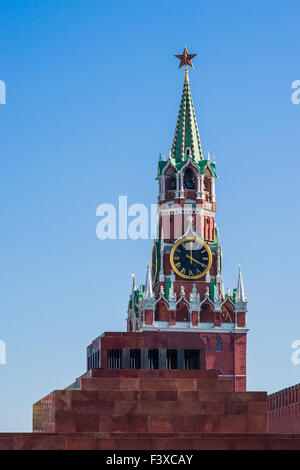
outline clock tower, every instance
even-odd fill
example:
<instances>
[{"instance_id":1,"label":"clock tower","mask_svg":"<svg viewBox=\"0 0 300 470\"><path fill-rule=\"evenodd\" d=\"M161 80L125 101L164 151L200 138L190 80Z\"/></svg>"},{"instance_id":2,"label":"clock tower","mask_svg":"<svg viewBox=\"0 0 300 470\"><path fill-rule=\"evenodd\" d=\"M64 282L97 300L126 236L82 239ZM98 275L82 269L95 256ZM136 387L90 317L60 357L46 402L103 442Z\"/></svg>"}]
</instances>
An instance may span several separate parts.
<instances>
[{"instance_id":1,"label":"clock tower","mask_svg":"<svg viewBox=\"0 0 300 470\"><path fill-rule=\"evenodd\" d=\"M267 427L267 394L263 392L246 392L246 339L248 330L246 323L247 304L240 267L236 289L224 291L222 276L222 252L219 232L215 223L216 201L215 190L216 168L208 153L203 155L191 93L187 67L192 67L191 59L195 56L184 49L183 54L176 56L185 70L183 90L173 143L167 159L162 157L158 163L157 233L152 245L151 264L147 266L145 283L137 287L134 277L127 313L127 331L100 333L87 347L87 370L63 391L56 390L34 404L33 431L64 433L73 436L66 448L131 449L177 449L235 448L249 441L249 436L261 435L267 448L273 441L266 437ZM208 441L212 434L217 445ZM80 433L89 433L88 440ZM235 434L243 437L235 440Z\"/></svg>"},{"instance_id":2,"label":"clock tower","mask_svg":"<svg viewBox=\"0 0 300 470\"><path fill-rule=\"evenodd\" d=\"M180 61L179 68L185 66L185 75L177 122L172 146L168 156L159 159L157 177L158 184L157 225L157 236L153 244L151 258L151 270L148 264L145 283L137 290L134 279L128 308L127 325L127 332L164 332L169 335L186 333L197 336L205 348L205 369L218 369L220 375L234 378L236 390L246 390L246 342L247 328L246 323L247 301L245 295L241 270L239 266L237 287L225 293L222 277L222 251L219 232L215 220L216 205L215 182L217 176L216 172L215 157L212 161L208 151L205 156L202 150L196 117L191 94L188 72L188 66L193 67L191 60L197 54L190 54L184 47L183 55L175 55ZM185 361L184 364L194 364L198 361Z\"/></svg>"}]
</instances>

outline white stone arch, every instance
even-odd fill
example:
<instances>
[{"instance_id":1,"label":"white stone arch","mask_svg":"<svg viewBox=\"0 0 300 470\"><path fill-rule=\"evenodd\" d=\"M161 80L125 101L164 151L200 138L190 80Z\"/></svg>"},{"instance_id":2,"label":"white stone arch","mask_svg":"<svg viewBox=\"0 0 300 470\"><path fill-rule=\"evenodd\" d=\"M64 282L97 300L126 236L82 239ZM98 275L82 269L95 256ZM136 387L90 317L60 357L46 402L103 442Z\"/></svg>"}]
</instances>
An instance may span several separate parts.
<instances>
[{"instance_id":1,"label":"white stone arch","mask_svg":"<svg viewBox=\"0 0 300 470\"><path fill-rule=\"evenodd\" d=\"M167 305L169 309L169 303L167 299L164 294L160 294L158 298L155 302L154 304L156 308L156 303L157 305L160 301L164 301Z\"/></svg>"},{"instance_id":2,"label":"white stone arch","mask_svg":"<svg viewBox=\"0 0 300 470\"><path fill-rule=\"evenodd\" d=\"M181 168L180 172L183 173L187 168L189 166L193 167L197 174L200 174L200 169L198 165L194 162L192 158L189 158L185 165Z\"/></svg>"},{"instance_id":3,"label":"white stone arch","mask_svg":"<svg viewBox=\"0 0 300 470\"><path fill-rule=\"evenodd\" d=\"M156 312L158 306L163 303L165 306L168 313L170 310L169 303L166 298L162 293L157 300L154 305L154 317L153 319L154 323L158 321L160 321L155 318L156 316Z\"/></svg>"},{"instance_id":4,"label":"white stone arch","mask_svg":"<svg viewBox=\"0 0 300 470\"><path fill-rule=\"evenodd\" d=\"M203 173L205 176L214 177L214 172L209 162L208 162L204 168L203 171Z\"/></svg>"},{"instance_id":5,"label":"white stone arch","mask_svg":"<svg viewBox=\"0 0 300 470\"><path fill-rule=\"evenodd\" d=\"M221 304L220 311L222 314L222 307L227 304L230 304L233 308L234 319L232 319L233 321L233 323L235 323L237 319L237 313L236 306L233 301L232 301L230 297L226 296L226 297L222 303Z\"/></svg>"},{"instance_id":6,"label":"white stone arch","mask_svg":"<svg viewBox=\"0 0 300 470\"><path fill-rule=\"evenodd\" d=\"M205 295L204 299L200 302L200 311L202 307L202 305L203 305L208 303L212 308L213 312L215 310L215 306L213 301L211 300L209 296Z\"/></svg>"},{"instance_id":7,"label":"white stone arch","mask_svg":"<svg viewBox=\"0 0 300 470\"><path fill-rule=\"evenodd\" d=\"M177 300L175 306L176 304L176 309L177 307L177 306L180 302L184 301L187 305L187 306L190 311L191 307L190 302L186 299L185 295L180 295L179 299Z\"/></svg>"},{"instance_id":8,"label":"white stone arch","mask_svg":"<svg viewBox=\"0 0 300 470\"><path fill-rule=\"evenodd\" d=\"M233 307L236 312L236 307L234 303L231 299L230 297L226 296L224 300L221 304L221 307L225 304L229 302Z\"/></svg>"},{"instance_id":9,"label":"white stone arch","mask_svg":"<svg viewBox=\"0 0 300 470\"><path fill-rule=\"evenodd\" d=\"M164 175L166 174L166 171L170 168L172 168L176 171L174 172L178 172L177 168L176 167L172 162L172 161L169 160L168 162L163 169L161 174Z\"/></svg>"},{"instance_id":10,"label":"white stone arch","mask_svg":"<svg viewBox=\"0 0 300 470\"><path fill-rule=\"evenodd\" d=\"M178 300L175 305L176 305L175 315L176 321L177 323L177 317L178 307L183 304L187 307L188 315L188 322L191 322L191 316L192 314L190 302L186 299L185 295L180 295L179 299Z\"/></svg>"}]
</instances>

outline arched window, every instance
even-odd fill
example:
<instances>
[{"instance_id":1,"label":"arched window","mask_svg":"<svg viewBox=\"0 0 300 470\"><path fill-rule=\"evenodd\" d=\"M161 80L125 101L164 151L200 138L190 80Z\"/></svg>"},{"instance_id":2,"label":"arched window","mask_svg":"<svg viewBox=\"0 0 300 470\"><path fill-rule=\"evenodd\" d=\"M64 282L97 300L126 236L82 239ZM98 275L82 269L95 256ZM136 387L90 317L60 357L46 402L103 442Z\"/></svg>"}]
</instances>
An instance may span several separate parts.
<instances>
[{"instance_id":1,"label":"arched window","mask_svg":"<svg viewBox=\"0 0 300 470\"><path fill-rule=\"evenodd\" d=\"M166 190L176 190L176 173L174 169L175 168L170 167L166 172Z\"/></svg>"},{"instance_id":2,"label":"arched window","mask_svg":"<svg viewBox=\"0 0 300 470\"><path fill-rule=\"evenodd\" d=\"M189 168L185 171L184 176L184 188L186 189L195 190L195 177L193 171Z\"/></svg>"},{"instance_id":3,"label":"arched window","mask_svg":"<svg viewBox=\"0 0 300 470\"><path fill-rule=\"evenodd\" d=\"M170 182L169 189L171 190L175 190L176 188L176 178L175 176L171 176L170 178Z\"/></svg>"},{"instance_id":4,"label":"arched window","mask_svg":"<svg viewBox=\"0 0 300 470\"><path fill-rule=\"evenodd\" d=\"M221 318L222 322L232 323L235 322L235 313L234 306L230 303L232 302L227 301L222 306L221 314Z\"/></svg>"},{"instance_id":5,"label":"arched window","mask_svg":"<svg viewBox=\"0 0 300 470\"><path fill-rule=\"evenodd\" d=\"M182 302L177 306L176 315L176 321L179 322L188 322L189 320L190 315L189 312L187 305L183 302Z\"/></svg>"},{"instance_id":6,"label":"arched window","mask_svg":"<svg viewBox=\"0 0 300 470\"><path fill-rule=\"evenodd\" d=\"M216 352L222 352L222 341L221 339L217 339L216 344Z\"/></svg>"},{"instance_id":7,"label":"arched window","mask_svg":"<svg viewBox=\"0 0 300 470\"><path fill-rule=\"evenodd\" d=\"M210 177L206 177L206 175L204 179L205 191L207 191L210 195L211 191L211 179Z\"/></svg>"},{"instance_id":8,"label":"arched window","mask_svg":"<svg viewBox=\"0 0 300 470\"><path fill-rule=\"evenodd\" d=\"M209 323L213 322L213 310L212 306L210 302L209 302L202 304L200 314L200 322L209 322Z\"/></svg>"},{"instance_id":9,"label":"arched window","mask_svg":"<svg viewBox=\"0 0 300 470\"><path fill-rule=\"evenodd\" d=\"M155 321L167 321L169 320L168 315L168 310L167 306L164 302L160 302L156 305L155 312Z\"/></svg>"}]
</instances>

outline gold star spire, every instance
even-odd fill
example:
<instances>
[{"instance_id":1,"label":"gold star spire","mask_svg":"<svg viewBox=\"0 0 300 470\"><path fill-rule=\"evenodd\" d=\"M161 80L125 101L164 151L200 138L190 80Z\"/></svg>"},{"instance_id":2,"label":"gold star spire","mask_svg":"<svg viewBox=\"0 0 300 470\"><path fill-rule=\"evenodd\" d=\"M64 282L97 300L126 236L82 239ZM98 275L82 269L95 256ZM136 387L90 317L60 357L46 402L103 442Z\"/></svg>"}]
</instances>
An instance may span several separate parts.
<instances>
[{"instance_id":1,"label":"gold star spire","mask_svg":"<svg viewBox=\"0 0 300 470\"><path fill-rule=\"evenodd\" d=\"M182 55L173 55L180 60L180 63L178 68L180 68L183 66L185 66L185 82L187 82L189 81L188 76L188 66L194 68L194 67L191 60L198 54L189 54L187 49L185 45Z\"/></svg>"},{"instance_id":2,"label":"gold star spire","mask_svg":"<svg viewBox=\"0 0 300 470\"><path fill-rule=\"evenodd\" d=\"M188 66L193 67L191 59L198 54L189 54L185 46L183 54L174 56L180 60L179 68L185 65L185 77L182 96L178 116L172 148L172 155L177 162L186 160L190 154L195 162L203 159L199 133L191 94L188 76Z\"/></svg>"}]
</instances>

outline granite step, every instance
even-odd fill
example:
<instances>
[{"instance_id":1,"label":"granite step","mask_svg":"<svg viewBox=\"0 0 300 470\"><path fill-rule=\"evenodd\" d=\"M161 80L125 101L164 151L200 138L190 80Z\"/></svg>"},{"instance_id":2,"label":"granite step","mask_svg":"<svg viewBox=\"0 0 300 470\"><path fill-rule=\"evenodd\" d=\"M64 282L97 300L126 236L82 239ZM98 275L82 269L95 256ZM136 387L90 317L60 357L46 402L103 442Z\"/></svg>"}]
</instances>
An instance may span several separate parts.
<instances>
[{"instance_id":1,"label":"granite step","mask_svg":"<svg viewBox=\"0 0 300 470\"><path fill-rule=\"evenodd\" d=\"M96 369L92 369L87 373L82 376L86 378L88 373L90 378L115 377L113 376L128 378L216 378L219 376L218 372L214 369L205 370L200 369L186 370L179 369L165 370L153 369L155 370L138 369L134 370L130 369L104 369L98 368Z\"/></svg>"},{"instance_id":2,"label":"granite step","mask_svg":"<svg viewBox=\"0 0 300 470\"><path fill-rule=\"evenodd\" d=\"M232 391L232 385L230 381L222 380L215 378L200 379L196 378L122 378L101 378L81 379L81 390L115 390L158 391L198 391L202 390L213 391Z\"/></svg>"},{"instance_id":3,"label":"granite step","mask_svg":"<svg viewBox=\"0 0 300 470\"><path fill-rule=\"evenodd\" d=\"M255 433L251 434L246 433L242 434L204 433L163 433L159 432L155 433L65 433L61 434L53 433L0 433L0 450L116 450L114 449L123 450L300 450L300 434L269 434L265 433L259 434Z\"/></svg>"}]
</instances>

